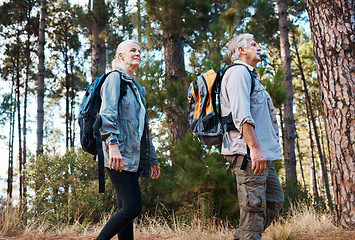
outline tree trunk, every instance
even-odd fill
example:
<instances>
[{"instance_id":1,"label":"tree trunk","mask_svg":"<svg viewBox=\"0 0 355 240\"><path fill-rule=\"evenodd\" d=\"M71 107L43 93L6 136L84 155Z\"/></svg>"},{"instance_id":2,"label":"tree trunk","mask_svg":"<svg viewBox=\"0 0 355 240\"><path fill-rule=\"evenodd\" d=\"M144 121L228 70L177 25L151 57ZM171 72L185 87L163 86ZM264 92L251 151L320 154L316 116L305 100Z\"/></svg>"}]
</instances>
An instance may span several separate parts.
<instances>
[{"instance_id":1,"label":"tree trunk","mask_svg":"<svg viewBox=\"0 0 355 240\"><path fill-rule=\"evenodd\" d=\"M141 43L142 41L141 42L142 36L142 18L141 13L142 9L141 4L141 0L137 0L136 4L137 12L137 17L138 23L136 27L137 31L138 38L138 42Z\"/></svg>"},{"instance_id":2,"label":"tree trunk","mask_svg":"<svg viewBox=\"0 0 355 240\"><path fill-rule=\"evenodd\" d=\"M292 32L294 47L297 59L298 67L300 71L304 91L305 99L308 107L307 116L309 113L309 116L311 120L316 141L318 152L319 157L322 171L322 175L329 207L333 211L332 196L331 198L329 183L327 170L323 153L321 148L320 139L318 133L318 129L312 107L310 98L304 73L301 59L298 50L298 48L295 36L294 37L294 32Z\"/></svg>"},{"instance_id":3,"label":"tree trunk","mask_svg":"<svg viewBox=\"0 0 355 240\"><path fill-rule=\"evenodd\" d=\"M334 1L318 0L307 0L307 7L312 33L312 37L314 45L313 49L316 63L326 129L332 167L334 197L338 222L343 228L353 230L355 229L355 165L355 97L354 68L355 50L354 38L355 26L354 22L355 0Z\"/></svg>"},{"instance_id":4,"label":"tree trunk","mask_svg":"<svg viewBox=\"0 0 355 240\"><path fill-rule=\"evenodd\" d=\"M36 156L42 155L43 151L43 136L44 116L44 112L43 108L44 104L44 77L45 73L44 60L44 56L45 34L45 27L46 5L46 0L41 0L40 22L39 27L39 50L38 54L39 58L38 70L37 95L37 145Z\"/></svg>"},{"instance_id":5,"label":"tree trunk","mask_svg":"<svg viewBox=\"0 0 355 240\"><path fill-rule=\"evenodd\" d=\"M284 123L283 119L284 119L283 117L282 108L280 105L279 109L279 113L280 125L282 136L282 149L286 149L285 148L284 144L285 146L284 133L283 135L284 131ZM284 156L284 151L283 153L283 158Z\"/></svg>"},{"instance_id":6,"label":"tree trunk","mask_svg":"<svg viewBox=\"0 0 355 240\"><path fill-rule=\"evenodd\" d=\"M168 97L167 116L169 128L169 135L171 143L173 144L177 141L181 140L185 135L187 128L185 121L186 117L185 114L184 105L181 100L181 96L186 93L185 88L185 75L184 52L184 45L183 38L181 34L166 34L164 41L164 55L166 74L166 81L168 92Z\"/></svg>"},{"instance_id":7,"label":"tree trunk","mask_svg":"<svg viewBox=\"0 0 355 240\"><path fill-rule=\"evenodd\" d=\"M14 93L14 80L13 78L12 83L10 101L10 121L9 140L9 153L8 172L8 181L7 194L8 198L12 198L13 188L13 169L14 151L13 147L14 141L15 119L16 107L15 108Z\"/></svg>"},{"instance_id":8,"label":"tree trunk","mask_svg":"<svg viewBox=\"0 0 355 240\"><path fill-rule=\"evenodd\" d=\"M293 111L293 91L292 82L291 63L290 46L288 36L287 9L286 0L277 0L279 19L280 38L280 42L281 56L282 66L284 70L284 78L283 78L285 90L288 92L288 96L284 104L284 133L283 131L284 139L284 149L285 173L286 181L297 181L296 163L295 152L295 127Z\"/></svg>"},{"instance_id":9,"label":"tree trunk","mask_svg":"<svg viewBox=\"0 0 355 240\"><path fill-rule=\"evenodd\" d=\"M317 172L315 159L314 152L314 146L313 139L312 128L310 119L309 112L308 102L306 101L307 122L308 123L309 141L310 139L309 145L310 143L310 149L309 147L311 161L310 165L311 171L311 179L313 195L316 197L320 196L319 195L318 191Z\"/></svg>"},{"instance_id":10,"label":"tree trunk","mask_svg":"<svg viewBox=\"0 0 355 240\"><path fill-rule=\"evenodd\" d=\"M105 11L105 0L93 0L93 16L92 39L92 44L91 67L91 74L93 80L97 78L102 75L105 71L106 65L106 53L105 46L104 31L106 23L103 19L103 15Z\"/></svg>"},{"instance_id":11,"label":"tree trunk","mask_svg":"<svg viewBox=\"0 0 355 240\"><path fill-rule=\"evenodd\" d=\"M320 119L323 119L322 116L321 104L319 100L319 95L318 97L314 91L313 94L313 99L315 99L316 103L316 117L317 121L319 124L320 134L321 144L323 147L323 155L325 159L325 163L327 167L327 159L330 159L329 155L329 151L326 152L325 149L325 144L327 144L328 142L325 143L324 138L324 134L323 134L325 131L322 124L322 120ZM333 169L331 167L331 161L329 161L329 169ZM329 150L329 145L327 145L327 146Z\"/></svg>"},{"instance_id":12,"label":"tree trunk","mask_svg":"<svg viewBox=\"0 0 355 240\"><path fill-rule=\"evenodd\" d=\"M65 103L66 101L65 110L65 123L66 129L65 133L66 141L66 149L69 149L70 143L70 123L69 118L70 112L69 114L70 96L70 79L69 72L68 67L69 69L68 48L66 43L66 45L63 54L64 54L64 58L65 74Z\"/></svg>"},{"instance_id":13,"label":"tree trunk","mask_svg":"<svg viewBox=\"0 0 355 240\"><path fill-rule=\"evenodd\" d=\"M70 98L70 117L69 115L70 122L69 127L70 125L70 147L73 148L74 148L75 133L75 101L74 84L74 57L72 56L70 56Z\"/></svg>"},{"instance_id":14,"label":"tree trunk","mask_svg":"<svg viewBox=\"0 0 355 240\"><path fill-rule=\"evenodd\" d=\"M304 174L303 166L302 161L303 157L301 151L300 152L299 142L299 138L297 132L296 135L296 145L298 153L298 155L300 166L301 173L303 185L305 188L306 186Z\"/></svg>"},{"instance_id":15,"label":"tree trunk","mask_svg":"<svg viewBox=\"0 0 355 240\"><path fill-rule=\"evenodd\" d=\"M22 127L23 135L23 153L22 151L23 157L22 161L23 169L22 177L23 185L23 213L24 213L23 217L25 224L27 220L26 216L27 210L27 197L26 178L26 174L25 167L27 160L27 112L28 90L28 84L30 76L30 70L31 60L30 56L31 52L30 46L31 30L31 21L30 23L31 17L32 5L28 2L26 5L26 12L27 28L26 53L26 65L24 85L24 90L23 113L23 129Z\"/></svg>"},{"instance_id":16,"label":"tree trunk","mask_svg":"<svg viewBox=\"0 0 355 240\"><path fill-rule=\"evenodd\" d=\"M20 65L19 67L20 61L20 55L19 50L18 48L16 59L16 99L17 115L18 133L18 137L19 157L19 191L20 205L22 210L23 187L23 168L22 170L23 164L22 143L21 119L21 114L20 93ZM19 45L20 43L19 37L17 40Z\"/></svg>"}]
</instances>

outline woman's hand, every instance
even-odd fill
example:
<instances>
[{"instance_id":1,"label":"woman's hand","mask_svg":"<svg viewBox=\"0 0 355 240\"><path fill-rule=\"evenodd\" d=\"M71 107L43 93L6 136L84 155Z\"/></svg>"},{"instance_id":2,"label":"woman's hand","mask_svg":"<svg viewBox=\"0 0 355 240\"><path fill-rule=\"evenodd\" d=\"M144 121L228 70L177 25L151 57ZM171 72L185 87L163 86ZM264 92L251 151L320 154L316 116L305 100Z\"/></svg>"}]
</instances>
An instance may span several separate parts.
<instances>
[{"instance_id":1,"label":"woman's hand","mask_svg":"<svg viewBox=\"0 0 355 240\"><path fill-rule=\"evenodd\" d=\"M151 167L152 171L151 175L152 179L157 179L160 175L160 167L159 165L155 165Z\"/></svg>"},{"instance_id":2,"label":"woman's hand","mask_svg":"<svg viewBox=\"0 0 355 240\"><path fill-rule=\"evenodd\" d=\"M119 149L119 145L118 143L116 144L110 144L108 145L109 149L109 168L112 169L118 170L121 172L123 168L123 161L122 156Z\"/></svg>"}]
</instances>

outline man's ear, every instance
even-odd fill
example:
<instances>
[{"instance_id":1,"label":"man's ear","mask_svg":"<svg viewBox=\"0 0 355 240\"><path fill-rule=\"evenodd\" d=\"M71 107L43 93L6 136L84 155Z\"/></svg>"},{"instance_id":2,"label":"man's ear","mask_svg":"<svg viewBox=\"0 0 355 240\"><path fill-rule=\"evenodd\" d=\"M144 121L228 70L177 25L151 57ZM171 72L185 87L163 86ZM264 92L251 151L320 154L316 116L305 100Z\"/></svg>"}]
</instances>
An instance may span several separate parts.
<instances>
[{"instance_id":1,"label":"man's ear","mask_svg":"<svg viewBox=\"0 0 355 240\"><path fill-rule=\"evenodd\" d=\"M246 53L245 52L243 47L239 46L237 50L242 54Z\"/></svg>"}]
</instances>

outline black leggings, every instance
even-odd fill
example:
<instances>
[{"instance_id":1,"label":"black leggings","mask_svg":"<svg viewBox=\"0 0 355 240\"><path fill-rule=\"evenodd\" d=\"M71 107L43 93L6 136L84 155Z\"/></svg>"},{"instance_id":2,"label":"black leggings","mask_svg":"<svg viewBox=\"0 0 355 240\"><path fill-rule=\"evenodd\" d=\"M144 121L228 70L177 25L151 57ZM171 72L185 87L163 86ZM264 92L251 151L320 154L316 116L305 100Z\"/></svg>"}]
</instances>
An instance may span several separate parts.
<instances>
[{"instance_id":1,"label":"black leggings","mask_svg":"<svg viewBox=\"0 0 355 240\"><path fill-rule=\"evenodd\" d=\"M118 212L113 215L109 220L101 231L96 240L108 240L112 238L117 234L119 240L134 240L133 229L133 220L140 214L142 210L142 206L141 193L138 179L139 173L124 171L120 172L115 170L111 170L106 168L107 173L108 173L115 190L118 201Z\"/></svg>"}]
</instances>

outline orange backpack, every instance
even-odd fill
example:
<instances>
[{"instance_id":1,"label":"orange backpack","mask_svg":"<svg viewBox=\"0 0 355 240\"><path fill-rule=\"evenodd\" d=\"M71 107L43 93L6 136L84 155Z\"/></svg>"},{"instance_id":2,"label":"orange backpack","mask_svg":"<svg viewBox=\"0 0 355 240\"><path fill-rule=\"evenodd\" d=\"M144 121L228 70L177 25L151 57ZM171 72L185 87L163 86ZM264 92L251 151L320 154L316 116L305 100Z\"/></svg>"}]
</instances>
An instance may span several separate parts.
<instances>
[{"instance_id":1,"label":"orange backpack","mask_svg":"<svg viewBox=\"0 0 355 240\"><path fill-rule=\"evenodd\" d=\"M220 102L220 89L223 76L226 71L231 67L238 65L245 66L250 74L252 80L251 95L254 89L255 84L253 75L248 67L239 63L234 63L234 64L227 66L226 69L216 71L212 69L201 75L195 80L191 82L188 92L189 111L188 122L190 130L199 137L202 144L210 146L221 144L224 132L235 129L231 114L225 117L221 117Z\"/></svg>"}]
</instances>

